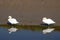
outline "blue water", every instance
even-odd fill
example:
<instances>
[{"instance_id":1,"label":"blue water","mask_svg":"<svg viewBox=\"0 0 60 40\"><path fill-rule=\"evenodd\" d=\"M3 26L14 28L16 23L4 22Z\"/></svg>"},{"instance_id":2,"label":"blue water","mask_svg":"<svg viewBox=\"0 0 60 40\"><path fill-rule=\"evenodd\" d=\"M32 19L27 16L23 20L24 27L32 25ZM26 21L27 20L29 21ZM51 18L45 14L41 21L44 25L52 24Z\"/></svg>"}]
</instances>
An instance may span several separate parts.
<instances>
[{"instance_id":1,"label":"blue water","mask_svg":"<svg viewBox=\"0 0 60 40\"><path fill-rule=\"evenodd\" d=\"M0 28L0 40L60 40L60 32L56 31L54 31L48 34L43 34L42 31L37 31L25 30L19 30L11 34L8 33L8 29L6 28Z\"/></svg>"}]
</instances>

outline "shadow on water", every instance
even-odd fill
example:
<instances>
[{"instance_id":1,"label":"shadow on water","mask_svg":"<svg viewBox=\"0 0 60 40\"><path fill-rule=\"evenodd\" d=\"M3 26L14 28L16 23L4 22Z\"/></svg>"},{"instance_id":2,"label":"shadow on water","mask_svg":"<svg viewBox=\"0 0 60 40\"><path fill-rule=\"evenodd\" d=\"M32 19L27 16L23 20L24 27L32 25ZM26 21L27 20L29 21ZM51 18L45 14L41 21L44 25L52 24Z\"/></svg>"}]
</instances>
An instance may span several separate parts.
<instances>
[{"instance_id":1,"label":"shadow on water","mask_svg":"<svg viewBox=\"0 0 60 40\"><path fill-rule=\"evenodd\" d=\"M19 30L23 30L21 29L26 30L36 31L40 31L44 29L48 28L48 26L43 26L41 25L42 26L38 25L12 25L12 26L5 24L1 24L0 27L7 28L8 29L12 27L13 26L17 28ZM55 28L55 31L60 31L60 26L49 26L51 28Z\"/></svg>"}]
</instances>

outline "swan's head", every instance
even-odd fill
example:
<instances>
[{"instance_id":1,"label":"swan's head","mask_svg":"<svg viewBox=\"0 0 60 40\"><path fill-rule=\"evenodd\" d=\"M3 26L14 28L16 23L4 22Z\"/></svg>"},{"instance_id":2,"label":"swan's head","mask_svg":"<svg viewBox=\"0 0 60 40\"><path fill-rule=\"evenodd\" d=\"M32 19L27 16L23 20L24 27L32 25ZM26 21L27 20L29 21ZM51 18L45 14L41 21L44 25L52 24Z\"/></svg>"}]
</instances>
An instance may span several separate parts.
<instances>
[{"instance_id":1,"label":"swan's head","mask_svg":"<svg viewBox=\"0 0 60 40\"><path fill-rule=\"evenodd\" d=\"M43 20L48 19L45 17L43 17Z\"/></svg>"},{"instance_id":2,"label":"swan's head","mask_svg":"<svg viewBox=\"0 0 60 40\"><path fill-rule=\"evenodd\" d=\"M13 17L11 16L7 17L10 19Z\"/></svg>"}]
</instances>

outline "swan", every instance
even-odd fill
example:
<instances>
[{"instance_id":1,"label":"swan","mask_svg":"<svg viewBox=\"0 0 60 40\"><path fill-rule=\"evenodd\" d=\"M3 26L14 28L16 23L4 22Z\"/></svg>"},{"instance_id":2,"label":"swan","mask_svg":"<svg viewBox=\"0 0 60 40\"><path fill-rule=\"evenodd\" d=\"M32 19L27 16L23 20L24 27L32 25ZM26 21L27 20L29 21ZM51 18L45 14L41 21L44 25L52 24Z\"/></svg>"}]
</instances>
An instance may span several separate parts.
<instances>
[{"instance_id":1,"label":"swan","mask_svg":"<svg viewBox=\"0 0 60 40\"><path fill-rule=\"evenodd\" d=\"M42 31L44 35L45 34L50 33L56 29L54 28L49 28L45 29Z\"/></svg>"},{"instance_id":2,"label":"swan","mask_svg":"<svg viewBox=\"0 0 60 40\"><path fill-rule=\"evenodd\" d=\"M56 23L51 19L49 17L48 19L45 17L43 17L42 22L49 25L52 24Z\"/></svg>"},{"instance_id":3,"label":"swan","mask_svg":"<svg viewBox=\"0 0 60 40\"><path fill-rule=\"evenodd\" d=\"M18 24L19 22L14 18L11 17L13 16L8 16L8 22L11 24Z\"/></svg>"},{"instance_id":4,"label":"swan","mask_svg":"<svg viewBox=\"0 0 60 40\"><path fill-rule=\"evenodd\" d=\"M15 32L19 29L13 27L9 29L8 30L10 35L12 32Z\"/></svg>"}]
</instances>

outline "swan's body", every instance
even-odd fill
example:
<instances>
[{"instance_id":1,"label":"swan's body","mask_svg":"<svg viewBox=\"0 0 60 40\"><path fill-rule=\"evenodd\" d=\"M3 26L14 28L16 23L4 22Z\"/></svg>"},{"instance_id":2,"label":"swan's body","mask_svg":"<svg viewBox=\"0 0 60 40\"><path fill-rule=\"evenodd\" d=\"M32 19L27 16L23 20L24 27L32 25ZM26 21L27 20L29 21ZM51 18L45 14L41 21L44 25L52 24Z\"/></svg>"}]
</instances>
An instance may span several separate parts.
<instances>
[{"instance_id":1,"label":"swan's body","mask_svg":"<svg viewBox=\"0 0 60 40\"><path fill-rule=\"evenodd\" d=\"M54 24L55 22L51 19L47 19L45 16L42 21L43 21L43 23L50 25L50 24Z\"/></svg>"},{"instance_id":2,"label":"swan's body","mask_svg":"<svg viewBox=\"0 0 60 40\"><path fill-rule=\"evenodd\" d=\"M11 17L10 15L8 21L10 24L18 24L19 23L16 19Z\"/></svg>"},{"instance_id":3,"label":"swan's body","mask_svg":"<svg viewBox=\"0 0 60 40\"><path fill-rule=\"evenodd\" d=\"M43 30L43 34L51 33L54 29L55 28L48 28Z\"/></svg>"},{"instance_id":4,"label":"swan's body","mask_svg":"<svg viewBox=\"0 0 60 40\"><path fill-rule=\"evenodd\" d=\"M15 32L19 29L15 28L11 27L13 28L8 29L10 35L12 32Z\"/></svg>"}]
</instances>

